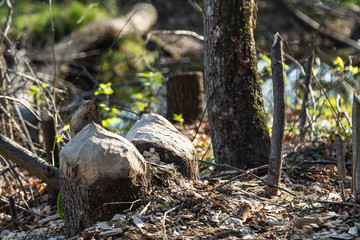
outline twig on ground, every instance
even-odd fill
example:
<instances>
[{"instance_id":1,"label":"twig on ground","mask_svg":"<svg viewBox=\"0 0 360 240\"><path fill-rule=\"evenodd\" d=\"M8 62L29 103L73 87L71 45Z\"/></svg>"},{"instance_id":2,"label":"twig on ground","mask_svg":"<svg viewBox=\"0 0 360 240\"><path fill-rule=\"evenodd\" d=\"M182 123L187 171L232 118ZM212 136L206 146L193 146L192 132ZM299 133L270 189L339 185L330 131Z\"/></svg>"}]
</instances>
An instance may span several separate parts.
<instances>
[{"instance_id":1,"label":"twig on ground","mask_svg":"<svg viewBox=\"0 0 360 240\"><path fill-rule=\"evenodd\" d=\"M17 167L17 165L15 164L13 165L11 165L11 166L4 169L0 171L0 176L5 174L7 172L11 170L9 169L13 169Z\"/></svg>"},{"instance_id":2,"label":"twig on ground","mask_svg":"<svg viewBox=\"0 0 360 240\"><path fill-rule=\"evenodd\" d=\"M19 185L17 186L20 187L24 194L25 200L26 198L25 202L28 199L26 191L24 187L21 179L17 171L13 168L10 167L13 166L9 160L5 158L1 155L0 156L1 160L5 162L7 166L10 171L11 175L13 175L13 176L17 181L15 182Z\"/></svg>"},{"instance_id":3,"label":"twig on ground","mask_svg":"<svg viewBox=\"0 0 360 240\"><path fill-rule=\"evenodd\" d=\"M267 165L269 164L265 165L255 168L247 170L247 172L248 173L243 173L234 177L226 182L215 187L218 188L219 188L225 185L230 183L235 180L242 177L243 176L248 175L246 174L252 172L253 172L264 169L267 169L269 165Z\"/></svg>"},{"instance_id":4,"label":"twig on ground","mask_svg":"<svg viewBox=\"0 0 360 240\"><path fill-rule=\"evenodd\" d=\"M250 172L249 173L246 171L226 164L221 164L213 163L201 160L198 161L203 162L204 162L215 166L227 168L233 169L245 174L249 175L259 180L263 183L272 187L274 187L279 189L293 196L296 196L296 194L295 194L290 191L279 186L266 181L254 174Z\"/></svg>"},{"instance_id":5,"label":"twig on ground","mask_svg":"<svg viewBox=\"0 0 360 240\"><path fill-rule=\"evenodd\" d=\"M166 235L166 227L165 222L167 214L171 212L172 211L173 211L182 206L184 205L182 204L179 205L174 207L166 211L163 216L162 223L163 227L163 231L164 239L166 240L168 239Z\"/></svg>"},{"instance_id":6,"label":"twig on ground","mask_svg":"<svg viewBox=\"0 0 360 240\"><path fill-rule=\"evenodd\" d=\"M44 217L48 217L48 215L38 213L34 212L30 209L27 209L21 206L17 206L15 207L23 211L39 216ZM6 200L0 196L0 201L8 205L9 203L10 205L9 201ZM5 205L2 209L1 207L0 210L1 210L5 207L8 207L6 206Z\"/></svg>"},{"instance_id":7,"label":"twig on ground","mask_svg":"<svg viewBox=\"0 0 360 240\"><path fill-rule=\"evenodd\" d=\"M313 200L316 202L332 205L337 205L346 206L360 208L360 205L358 204L351 203L341 202L332 201L320 200Z\"/></svg>"},{"instance_id":8,"label":"twig on ground","mask_svg":"<svg viewBox=\"0 0 360 240\"><path fill-rule=\"evenodd\" d=\"M141 216L145 214L151 203L151 201L146 204L146 205L138 215Z\"/></svg>"},{"instance_id":9,"label":"twig on ground","mask_svg":"<svg viewBox=\"0 0 360 240\"><path fill-rule=\"evenodd\" d=\"M129 209L123 211L126 212L131 211L132 207L133 209L134 204L138 202L144 200L142 199L137 199L137 200L130 202L113 202L105 203L101 206L96 209L97 210L104 207L108 205L112 205L127 204L131 204L131 207L130 205Z\"/></svg>"}]
</instances>

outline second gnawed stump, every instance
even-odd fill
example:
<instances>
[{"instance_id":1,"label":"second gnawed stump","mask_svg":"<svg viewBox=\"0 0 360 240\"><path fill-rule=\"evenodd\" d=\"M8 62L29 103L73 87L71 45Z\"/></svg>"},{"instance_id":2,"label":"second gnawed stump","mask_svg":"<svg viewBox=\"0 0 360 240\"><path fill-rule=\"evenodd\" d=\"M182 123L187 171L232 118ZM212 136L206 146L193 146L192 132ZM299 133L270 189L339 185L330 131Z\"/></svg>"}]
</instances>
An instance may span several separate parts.
<instances>
[{"instance_id":1,"label":"second gnawed stump","mask_svg":"<svg viewBox=\"0 0 360 240\"><path fill-rule=\"evenodd\" d=\"M132 143L117 134L108 131L97 124L91 123L83 129L65 146L60 155L61 183L61 193L63 213L65 222L66 234L72 236L78 234L87 227L92 225L97 221L110 219L115 213L129 208L130 204L123 203L133 201L146 195L146 190L148 186L148 181L146 177L146 165L145 160Z\"/></svg>"},{"instance_id":2,"label":"second gnawed stump","mask_svg":"<svg viewBox=\"0 0 360 240\"><path fill-rule=\"evenodd\" d=\"M199 173L197 153L195 147L188 138L182 134L168 121L163 117L157 114L151 113L153 114L144 114L133 126L125 137L134 144L140 152L149 151L150 148L154 148L159 155L161 161L169 164L172 163L176 166L181 174L189 179L199 179Z\"/></svg>"}]
</instances>

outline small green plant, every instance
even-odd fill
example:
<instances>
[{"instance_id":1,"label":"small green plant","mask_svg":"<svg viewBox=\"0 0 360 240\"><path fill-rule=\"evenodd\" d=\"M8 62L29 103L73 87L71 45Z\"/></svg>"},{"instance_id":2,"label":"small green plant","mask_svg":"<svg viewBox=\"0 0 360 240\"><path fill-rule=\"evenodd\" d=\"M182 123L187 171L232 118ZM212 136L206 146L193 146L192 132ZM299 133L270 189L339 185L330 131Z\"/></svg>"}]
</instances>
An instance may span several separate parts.
<instances>
[{"instance_id":1,"label":"small green plant","mask_svg":"<svg viewBox=\"0 0 360 240\"><path fill-rule=\"evenodd\" d=\"M66 138L64 134L64 132L68 131L70 129L70 125L68 124L64 126L62 130L62 133L58 135L56 135L56 142L58 143L62 142L64 138Z\"/></svg>"},{"instance_id":2,"label":"small green plant","mask_svg":"<svg viewBox=\"0 0 360 240\"><path fill-rule=\"evenodd\" d=\"M57 198L57 208L59 215L62 221L63 219L64 221L63 216L62 204L61 199L61 194L59 191Z\"/></svg>"},{"instance_id":3,"label":"small green plant","mask_svg":"<svg viewBox=\"0 0 360 240\"><path fill-rule=\"evenodd\" d=\"M45 89L48 87L46 84L41 84L40 86L38 85L34 85L30 86L30 90L32 90L27 94L32 95L33 95L34 101L34 102L39 103L45 103L44 90Z\"/></svg>"},{"instance_id":4,"label":"small green plant","mask_svg":"<svg viewBox=\"0 0 360 240\"><path fill-rule=\"evenodd\" d=\"M291 165L287 164L286 167L290 170L292 171L296 169L297 168L299 168L295 165Z\"/></svg>"},{"instance_id":5,"label":"small green plant","mask_svg":"<svg viewBox=\"0 0 360 240\"><path fill-rule=\"evenodd\" d=\"M112 83L110 82L106 83L101 83L100 82L99 87L94 93L95 96L102 94L105 95L112 95L114 92L112 88L111 87Z\"/></svg>"},{"instance_id":6,"label":"small green plant","mask_svg":"<svg viewBox=\"0 0 360 240\"><path fill-rule=\"evenodd\" d=\"M174 112L173 116L173 120L178 123L180 127L184 130L184 121L183 116L180 112L180 114L175 114Z\"/></svg>"}]
</instances>

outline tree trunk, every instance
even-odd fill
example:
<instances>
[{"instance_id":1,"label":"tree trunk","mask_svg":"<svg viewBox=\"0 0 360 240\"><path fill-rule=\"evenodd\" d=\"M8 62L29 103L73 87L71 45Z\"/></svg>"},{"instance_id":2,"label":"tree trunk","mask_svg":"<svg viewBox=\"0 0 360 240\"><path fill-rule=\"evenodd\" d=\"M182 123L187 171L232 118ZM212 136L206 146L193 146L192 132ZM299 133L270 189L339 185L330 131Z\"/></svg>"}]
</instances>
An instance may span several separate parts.
<instances>
[{"instance_id":1,"label":"tree trunk","mask_svg":"<svg viewBox=\"0 0 360 240\"><path fill-rule=\"evenodd\" d=\"M205 66L205 90L208 107L210 130L215 156L222 162L244 169L251 168L268 163L270 145L268 129L265 123L265 116L260 83L258 73L253 29L255 21L255 4L253 0L204 0Z\"/></svg>"},{"instance_id":2,"label":"tree trunk","mask_svg":"<svg viewBox=\"0 0 360 240\"><path fill-rule=\"evenodd\" d=\"M182 114L183 118L185 122L190 123L200 120L203 113L204 97L203 76L203 72L190 72L181 74L174 75L169 77L167 84L167 117L169 121L173 121L173 114Z\"/></svg>"}]
</instances>

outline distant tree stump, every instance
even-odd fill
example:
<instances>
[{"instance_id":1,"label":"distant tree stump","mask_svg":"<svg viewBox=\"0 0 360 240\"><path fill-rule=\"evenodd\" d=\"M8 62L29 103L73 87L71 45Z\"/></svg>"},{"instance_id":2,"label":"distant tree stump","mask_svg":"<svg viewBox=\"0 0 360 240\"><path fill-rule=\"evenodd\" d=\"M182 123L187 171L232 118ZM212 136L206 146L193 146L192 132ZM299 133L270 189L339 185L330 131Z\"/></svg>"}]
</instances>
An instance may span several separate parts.
<instances>
[{"instance_id":1,"label":"distant tree stump","mask_svg":"<svg viewBox=\"0 0 360 240\"><path fill-rule=\"evenodd\" d=\"M173 114L182 114L183 118L186 123L194 122L201 119L202 114L204 110L204 97L203 72L188 72L171 76L170 75L167 85L167 118L169 121L173 121Z\"/></svg>"}]
</instances>

